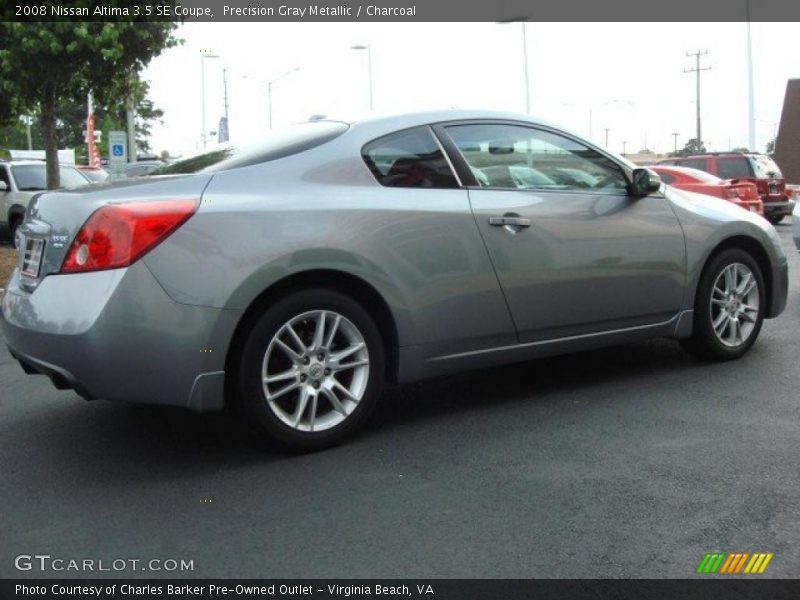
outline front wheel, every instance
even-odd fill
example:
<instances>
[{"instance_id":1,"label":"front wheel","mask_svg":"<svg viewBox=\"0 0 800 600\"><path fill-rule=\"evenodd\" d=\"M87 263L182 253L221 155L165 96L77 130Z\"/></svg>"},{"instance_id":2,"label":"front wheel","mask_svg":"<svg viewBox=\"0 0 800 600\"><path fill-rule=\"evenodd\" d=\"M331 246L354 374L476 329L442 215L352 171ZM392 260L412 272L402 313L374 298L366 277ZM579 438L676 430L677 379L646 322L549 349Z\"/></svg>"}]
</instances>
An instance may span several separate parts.
<instances>
[{"instance_id":1,"label":"front wheel","mask_svg":"<svg viewBox=\"0 0 800 600\"><path fill-rule=\"evenodd\" d=\"M18 249L20 245L20 241L18 238L18 229L22 223L22 219L15 218L10 221L10 234L12 246L13 248Z\"/></svg>"},{"instance_id":2,"label":"front wheel","mask_svg":"<svg viewBox=\"0 0 800 600\"><path fill-rule=\"evenodd\" d=\"M238 404L245 419L260 432L290 448L303 451L323 449L339 443L354 433L367 420L381 392L385 370L383 346L379 329L363 307L347 296L329 289L309 289L292 293L278 301L257 320L244 345L239 368Z\"/></svg>"},{"instance_id":3,"label":"front wheel","mask_svg":"<svg viewBox=\"0 0 800 600\"><path fill-rule=\"evenodd\" d=\"M694 331L692 337L682 343L690 351L704 359L720 361L735 359L745 354L757 339L763 322L766 302L765 289L762 273L756 261L744 250L734 248L723 251L712 259L704 271L698 286L694 310Z\"/></svg>"},{"instance_id":4,"label":"front wheel","mask_svg":"<svg viewBox=\"0 0 800 600\"><path fill-rule=\"evenodd\" d=\"M767 219L773 226L778 224L783 220L785 215L771 215L766 217Z\"/></svg>"}]
</instances>

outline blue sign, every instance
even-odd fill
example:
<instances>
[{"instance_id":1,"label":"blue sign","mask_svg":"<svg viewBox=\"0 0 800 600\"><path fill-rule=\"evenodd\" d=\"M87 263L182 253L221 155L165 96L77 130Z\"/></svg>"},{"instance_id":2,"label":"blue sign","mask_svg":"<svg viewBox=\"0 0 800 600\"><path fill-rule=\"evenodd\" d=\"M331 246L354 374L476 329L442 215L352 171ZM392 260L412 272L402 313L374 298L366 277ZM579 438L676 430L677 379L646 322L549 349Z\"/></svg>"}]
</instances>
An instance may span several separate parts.
<instances>
[{"instance_id":1,"label":"blue sign","mask_svg":"<svg viewBox=\"0 0 800 600\"><path fill-rule=\"evenodd\" d=\"M120 156L118 157L124 156L124 145L122 144L113 144L112 147L112 152L113 156Z\"/></svg>"}]
</instances>

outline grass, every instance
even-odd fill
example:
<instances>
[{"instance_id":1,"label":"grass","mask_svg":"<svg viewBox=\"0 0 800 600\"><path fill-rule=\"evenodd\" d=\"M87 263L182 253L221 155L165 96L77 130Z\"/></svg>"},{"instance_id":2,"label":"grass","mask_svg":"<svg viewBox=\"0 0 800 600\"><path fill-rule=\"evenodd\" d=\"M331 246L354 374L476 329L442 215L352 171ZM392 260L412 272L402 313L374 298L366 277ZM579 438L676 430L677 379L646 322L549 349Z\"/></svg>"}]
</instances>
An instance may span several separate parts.
<instances>
[{"instance_id":1,"label":"grass","mask_svg":"<svg viewBox=\"0 0 800 600\"><path fill-rule=\"evenodd\" d=\"M5 288L5 287L16 264L16 259L17 255L15 250L8 244L0 245L0 288Z\"/></svg>"}]
</instances>

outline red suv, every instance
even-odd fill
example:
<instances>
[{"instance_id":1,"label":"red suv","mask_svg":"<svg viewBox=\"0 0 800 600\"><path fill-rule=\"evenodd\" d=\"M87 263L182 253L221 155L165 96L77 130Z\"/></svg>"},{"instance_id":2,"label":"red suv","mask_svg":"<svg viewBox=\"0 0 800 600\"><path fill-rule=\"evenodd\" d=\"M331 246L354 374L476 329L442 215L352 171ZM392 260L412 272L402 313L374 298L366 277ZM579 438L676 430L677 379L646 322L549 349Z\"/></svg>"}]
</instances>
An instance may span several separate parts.
<instances>
[{"instance_id":1,"label":"red suv","mask_svg":"<svg viewBox=\"0 0 800 600\"><path fill-rule=\"evenodd\" d=\"M789 199L784 178L776 163L768 156L763 154L749 153L727 152L723 153L711 153L659 160L658 165L674 165L702 170L726 180L743 180L755 183L760 197L763 203L764 215L772 224L777 224L787 215L792 213L795 202Z\"/></svg>"}]
</instances>

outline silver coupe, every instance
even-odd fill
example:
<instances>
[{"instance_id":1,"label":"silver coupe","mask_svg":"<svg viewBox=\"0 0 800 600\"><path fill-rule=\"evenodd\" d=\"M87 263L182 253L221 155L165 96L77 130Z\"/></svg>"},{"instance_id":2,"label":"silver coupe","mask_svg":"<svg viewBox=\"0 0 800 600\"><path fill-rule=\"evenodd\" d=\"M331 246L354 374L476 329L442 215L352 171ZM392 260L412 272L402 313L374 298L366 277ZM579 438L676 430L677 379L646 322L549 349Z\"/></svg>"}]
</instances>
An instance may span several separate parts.
<instances>
[{"instance_id":1,"label":"silver coupe","mask_svg":"<svg viewBox=\"0 0 800 600\"><path fill-rule=\"evenodd\" d=\"M250 147L224 147L159 169L152 177L42 194L33 199L20 230L19 264L8 283L2 306L6 342L26 372L47 374L58 388L72 388L83 397L177 405L204 412L233 405L260 434L298 449L318 449L344 440L366 421L387 381L403 383L442 374L659 336L675 338L704 360L739 359L755 342L764 319L778 316L786 306L787 262L774 228L764 219L729 203L668 188L651 172L557 127L518 114L448 111L371 119L361 122L318 121L293 126Z\"/></svg>"}]
</instances>

